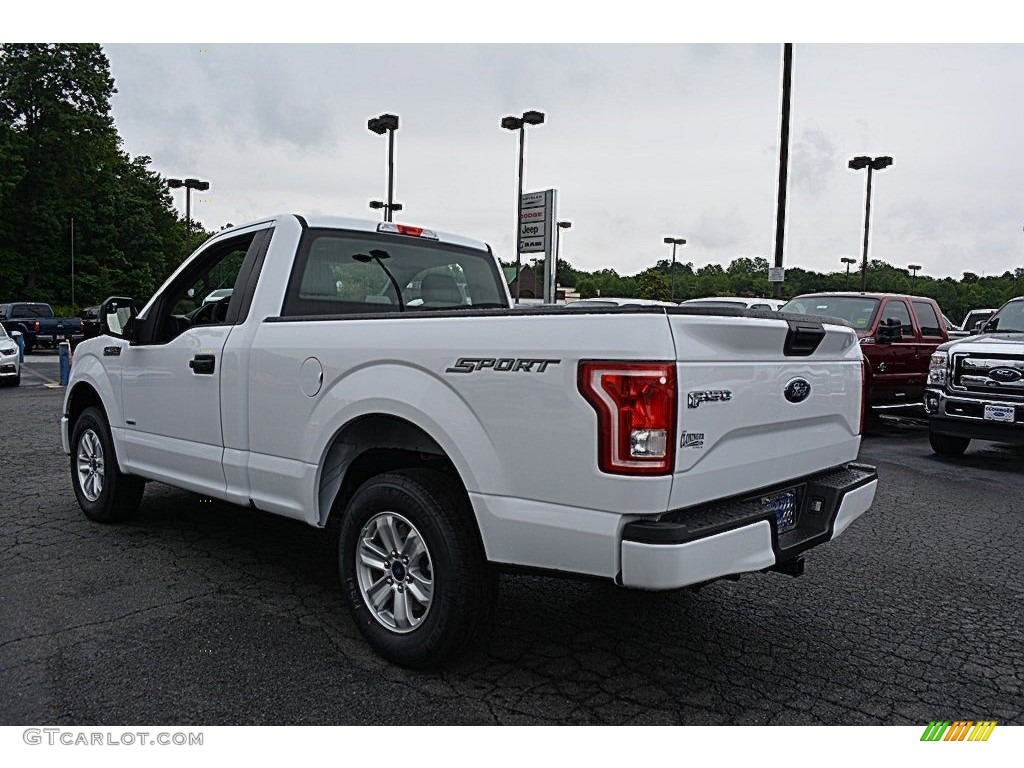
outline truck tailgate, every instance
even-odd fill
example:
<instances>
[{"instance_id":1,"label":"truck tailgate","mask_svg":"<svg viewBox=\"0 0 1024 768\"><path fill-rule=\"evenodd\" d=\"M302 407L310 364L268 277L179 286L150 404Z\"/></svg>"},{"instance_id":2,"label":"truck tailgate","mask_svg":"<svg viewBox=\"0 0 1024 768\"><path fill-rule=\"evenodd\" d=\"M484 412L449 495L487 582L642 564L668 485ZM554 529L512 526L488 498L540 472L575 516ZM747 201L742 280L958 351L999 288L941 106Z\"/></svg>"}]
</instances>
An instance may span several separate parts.
<instances>
[{"instance_id":1,"label":"truck tailgate","mask_svg":"<svg viewBox=\"0 0 1024 768\"><path fill-rule=\"evenodd\" d=\"M860 441L862 356L854 331L843 326L788 322L784 319L670 314L669 318L676 346L679 400L677 451L669 508L676 509L775 485L856 459ZM796 349L787 349L787 337L794 342L797 324L804 329Z\"/></svg>"}]
</instances>

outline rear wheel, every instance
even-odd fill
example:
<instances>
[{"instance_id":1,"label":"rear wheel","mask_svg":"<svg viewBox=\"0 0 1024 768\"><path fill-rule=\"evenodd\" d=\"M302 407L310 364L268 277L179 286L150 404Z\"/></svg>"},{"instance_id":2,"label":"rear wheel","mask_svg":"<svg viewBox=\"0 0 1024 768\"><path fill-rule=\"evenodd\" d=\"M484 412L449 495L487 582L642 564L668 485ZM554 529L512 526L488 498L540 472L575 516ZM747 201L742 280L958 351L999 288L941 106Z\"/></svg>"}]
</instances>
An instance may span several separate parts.
<instances>
[{"instance_id":1,"label":"rear wheel","mask_svg":"<svg viewBox=\"0 0 1024 768\"><path fill-rule=\"evenodd\" d=\"M943 434L929 430L929 439L931 447L936 454L949 457L959 457L963 455L967 448L970 442L970 438L961 437Z\"/></svg>"},{"instance_id":2,"label":"rear wheel","mask_svg":"<svg viewBox=\"0 0 1024 768\"><path fill-rule=\"evenodd\" d=\"M367 481L353 496L342 521L339 536L339 567L346 600L361 634L380 655L397 664L418 668L432 667L463 650L488 623L496 598L497 576L488 565L469 504L460 487L446 474L425 470L408 470L383 474Z\"/></svg>"},{"instance_id":3,"label":"rear wheel","mask_svg":"<svg viewBox=\"0 0 1024 768\"><path fill-rule=\"evenodd\" d=\"M87 517L95 522L110 523L123 520L137 510L144 491L144 480L119 471L107 421L104 412L96 407L89 407L82 412L74 424L71 442L71 469L74 492L80 506Z\"/></svg>"}]
</instances>

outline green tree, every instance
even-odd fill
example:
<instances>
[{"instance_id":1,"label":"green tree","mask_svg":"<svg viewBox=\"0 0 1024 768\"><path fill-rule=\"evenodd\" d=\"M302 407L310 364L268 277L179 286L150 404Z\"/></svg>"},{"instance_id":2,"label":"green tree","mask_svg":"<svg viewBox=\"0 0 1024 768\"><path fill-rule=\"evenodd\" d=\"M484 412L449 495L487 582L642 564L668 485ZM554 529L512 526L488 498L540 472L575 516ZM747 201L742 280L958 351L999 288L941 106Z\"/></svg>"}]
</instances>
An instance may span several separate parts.
<instances>
[{"instance_id":1,"label":"green tree","mask_svg":"<svg viewBox=\"0 0 1024 768\"><path fill-rule=\"evenodd\" d=\"M666 301L670 300L670 280L656 269L652 268L638 275L635 296L639 298Z\"/></svg>"},{"instance_id":2,"label":"green tree","mask_svg":"<svg viewBox=\"0 0 1024 768\"><path fill-rule=\"evenodd\" d=\"M71 229L74 221L75 298L79 306L97 302L111 293L127 293L144 300L180 261L185 252L184 227L175 212L165 182L148 169L149 157L130 158L124 151L110 115L110 97L116 92L105 53L95 44L4 44L0 49L0 213L0 293L11 298L43 300L58 304L71 303Z\"/></svg>"}]
</instances>

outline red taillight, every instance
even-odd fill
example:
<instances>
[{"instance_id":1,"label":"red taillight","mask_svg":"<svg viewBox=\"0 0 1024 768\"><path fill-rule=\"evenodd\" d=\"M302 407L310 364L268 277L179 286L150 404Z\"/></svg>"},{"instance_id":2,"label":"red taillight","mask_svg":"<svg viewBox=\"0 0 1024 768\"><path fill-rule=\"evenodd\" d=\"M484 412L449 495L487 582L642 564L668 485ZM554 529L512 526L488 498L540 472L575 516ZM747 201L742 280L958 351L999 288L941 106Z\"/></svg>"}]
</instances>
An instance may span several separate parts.
<instances>
[{"instance_id":1,"label":"red taillight","mask_svg":"<svg viewBox=\"0 0 1024 768\"><path fill-rule=\"evenodd\" d=\"M598 414L598 465L602 472L633 475L659 475L672 473L674 456L677 393L674 363L644 363L589 361L578 364L578 389Z\"/></svg>"},{"instance_id":2,"label":"red taillight","mask_svg":"<svg viewBox=\"0 0 1024 768\"><path fill-rule=\"evenodd\" d=\"M39 321L38 320L34 322L34 332L38 333L39 332L41 331L41 325Z\"/></svg>"},{"instance_id":3,"label":"red taillight","mask_svg":"<svg viewBox=\"0 0 1024 768\"><path fill-rule=\"evenodd\" d=\"M84 320L80 320L80 331L84 331Z\"/></svg>"}]
</instances>

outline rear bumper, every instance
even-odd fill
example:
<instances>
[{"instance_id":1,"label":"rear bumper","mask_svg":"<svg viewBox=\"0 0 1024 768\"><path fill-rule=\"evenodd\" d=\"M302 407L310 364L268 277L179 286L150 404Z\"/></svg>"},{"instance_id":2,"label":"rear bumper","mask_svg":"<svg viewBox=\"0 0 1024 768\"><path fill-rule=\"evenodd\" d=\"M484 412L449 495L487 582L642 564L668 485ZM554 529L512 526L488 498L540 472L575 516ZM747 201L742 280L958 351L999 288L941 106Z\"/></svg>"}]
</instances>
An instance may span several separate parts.
<instances>
[{"instance_id":1,"label":"rear bumper","mask_svg":"<svg viewBox=\"0 0 1024 768\"><path fill-rule=\"evenodd\" d=\"M806 550L835 538L871 506L877 485L877 473L874 467L852 464L725 502L672 512L655 521L633 521L623 528L621 550L621 584L627 587L656 590L684 587L739 573L758 571L793 560ZM796 491L796 527L780 533L773 508L762 503L762 498L787 490Z\"/></svg>"}]
</instances>

